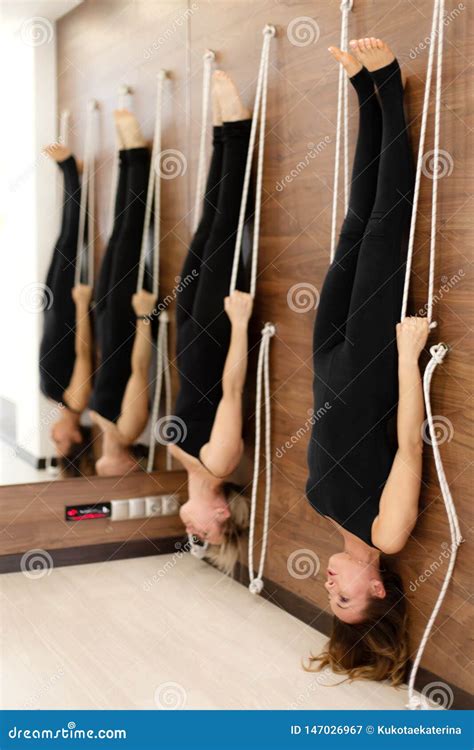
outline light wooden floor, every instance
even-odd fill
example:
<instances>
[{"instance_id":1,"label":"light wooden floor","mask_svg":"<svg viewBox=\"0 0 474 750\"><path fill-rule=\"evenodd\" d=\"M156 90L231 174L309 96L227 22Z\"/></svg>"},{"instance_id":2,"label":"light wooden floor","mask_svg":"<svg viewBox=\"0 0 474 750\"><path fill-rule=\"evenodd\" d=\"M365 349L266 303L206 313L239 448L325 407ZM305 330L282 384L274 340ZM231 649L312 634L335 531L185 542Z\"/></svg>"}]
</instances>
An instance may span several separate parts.
<instances>
[{"instance_id":1,"label":"light wooden floor","mask_svg":"<svg viewBox=\"0 0 474 750\"><path fill-rule=\"evenodd\" d=\"M245 587L218 574L213 568L189 555L167 555L56 569L34 580L21 573L0 576L1 656L0 708L61 709L142 709L165 708L212 709L285 709L298 708L403 709L407 692L365 682L329 687L335 680L331 674L307 674L300 667L300 657L324 643L324 637L265 600L251 596Z\"/></svg>"}]
</instances>

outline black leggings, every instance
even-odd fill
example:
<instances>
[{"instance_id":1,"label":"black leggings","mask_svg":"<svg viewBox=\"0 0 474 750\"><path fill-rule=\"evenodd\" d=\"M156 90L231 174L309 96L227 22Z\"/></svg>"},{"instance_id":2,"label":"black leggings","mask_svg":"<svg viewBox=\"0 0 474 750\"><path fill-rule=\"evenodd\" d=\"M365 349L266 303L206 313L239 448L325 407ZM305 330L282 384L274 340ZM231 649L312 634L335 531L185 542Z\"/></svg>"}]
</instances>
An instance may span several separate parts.
<instances>
[{"instance_id":1,"label":"black leggings","mask_svg":"<svg viewBox=\"0 0 474 750\"><path fill-rule=\"evenodd\" d=\"M213 151L207 183L202 217L192 242L182 271L177 300L177 357L180 385L175 414L186 423L185 435L180 445L188 453L198 456L201 447L208 441L216 410L222 395L222 375L230 341L230 323L224 309L224 300L229 291L250 130L250 120L244 120L214 128ZM246 273L240 260L237 282L238 289L247 289Z\"/></svg>"},{"instance_id":2,"label":"black leggings","mask_svg":"<svg viewBox=\"0 0 474 750\"><path fill-rule=\"evenodd\" d=\"M136 290L143 229L149 167L149 154L146 147L120 151L120 165L114 217L114 226L101 267L95 295L95 319L100 363L95 375L94 388L90 402L90 408L111 421L116 421L120 415L122 399L131 371L131 356L135 333L136 319L131 303L132 297Z\"/></svg>"},{"instance_id":3,"label":"black leggings","mask_svg":"<svg viewBox=\"0 0 474 750\"><path fill-rule=\"evenodd\" d=\"M64 392L69 385L75 363L75 331L76 319L75 304L72 298L72 291L75 281L75 274L80 205L80 187L77 166L73 156L57 164L63 173L64 189L61 230L53 251L52 259L46 279L44 322L43 332L40 348L40 386L44 395L58 402L62 402Z\"/></svg>"},{"instance_id":4,"label":"black leggings","mask_svg":"<svg viewBox=\"0 0 474 750\"><path fill-rule=\"evenodd\" d=\"M398 397L397 354L395 327L399 319L405 266L401 256L402 243L410 215L413 178L411 158L403 109L403 91L398 63L394 63L370 74L364 69L351 80L359 99L360 124L352 178L349 208L343 224L335 256L323 285L314 332L314 395L316 420L309 449L310 476L307 488L308 497L316 509L338 521L370 543L370 526L377 512L381 491L393 463L394 450L387 436L387 423L396 408ZM378 90L378 99L374 92L374 81Z\"/></svg>"}]
</instances>

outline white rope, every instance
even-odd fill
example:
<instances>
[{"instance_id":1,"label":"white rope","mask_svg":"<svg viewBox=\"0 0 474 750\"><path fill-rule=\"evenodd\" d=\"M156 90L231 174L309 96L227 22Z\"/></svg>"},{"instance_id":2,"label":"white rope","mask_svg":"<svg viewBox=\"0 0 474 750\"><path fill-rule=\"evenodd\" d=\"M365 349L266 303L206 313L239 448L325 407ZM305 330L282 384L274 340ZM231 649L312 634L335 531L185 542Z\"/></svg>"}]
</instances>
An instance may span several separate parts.
<instances>
[{"instance_id":1,"label":"white rope","mask_svg":"<svg viewBox=\"0 0 474 750\"><path fill-rule=\"evenodd\" d=\"M94 279L94 265L95 199L95 178L94 161L95 139L95 122L98 106L96 100L90 100L88 107L85 132L83 173L82 181L77 244L75 275L75 285L81 283L82 260L85 254L88 260L87 283L92 286ZM86 213L88 222L88 234L86 243L84 236L86 220Z\"/></svg>"},{"instance_id":2,"label":"white rope","mask_svg":"<svg viewBox=\"0 0 474 750\"><path fill-rule=\"evenodd\" d=\"M113 232L115 216L115 198L117 189L119 169L119 153L120 147L117 134L116 136L115 141L115 153L113 158L112 169L111 189L109 207L108 232L109 238ZM118 109L124 109L131 106L131 101L132 89L126 85L121 85L118 90L118 99L117 103Z\"/></svg>"},{"instance_id":3,"label":"white rope","mask_svg":"<svg viewBox=\"0 0 474 750\"><path fill-rule=\"evenodd\" d=\"M336 238L339 182L341 142L343 139L343 149L344 163L343 167L344 191L344 211L347 212L349 195L349 154L348 131L348 77L345 73L342 64L339 69L338 92L336 127L335 162L334 169L333 195L331 229L330 261L334 259L336 247ZM341 24L340 47L343 51L347 51L348 45L348 17L353 5L353 0L342 0L340 7L341 15Z\"/></svg>"},{"instance_id":4,"label":"white rope","mask_svg":"<svg viewBox=\"0 0 474 750\"><path fill-rule=\"evenodd\" d=\"M269 57L271 40L275 35L276 31L274 26L266 25L262 32L264 36L257 82L255 100L249 143L237 231L230 287L230 294L236 289L239 261L241 250L247 202L251 175L253 153L255 145L258 120L260 115L260 133L256 177L256 194L250 287L250 294L255 297L258 258L261 205L261 197L263 181L263 162L265 139L265 129Z\"/></svg>"},{"instance_id":5,"label":"white rope","mask_svg":"<svg viewBox=\"0 0 474 750\"><path fill-rule=\"evenodd\" d=\"M67 146L69 141L69 134L70 114L70 110L66 109L61 112L60 116L59 133L59 143L64 146Z\"/></svg>"},{"instance_id":6,"label":"white rope","mask_svg":"<svg viewBox=\"0 0 474 750\"><path fill-rule=\"evenodd\" d=\"M203 56L203 70L202 103L201 127L196 190L193 228L196 232L200 219L205 190L206 172L206 142L210 95L212 71L213 62L215 61L215 53L211 50L206 50Z\"/></svg>"},{"instance_id":7,"label":"white rope","mask_svg":"<svg viewBox=\"0 0 474 750\"><path fill-rule=\"evenodd\" d=\"M444 0L435 0L434 4L429 55L427 70L415 183L404 290L401 314L401 320L405 319L407 310L419 196L429 109L431 82L434 63L435 47L437 52L433 164L433 180L429 268L428 288L427 317L431 329L437 325L433 320L433 303L434 275L436 255L437 207L439 169L442 67L444 30ZM429 708L414 692L415 680L421 660L435 621L443 603L453 572L459 546L462 541L456 510L444 469L439 449L439 445L432 413L430 392L432 377L437 366L442 363L448 349L446 344L440 343L430 348L431 359L426 368L423 379L423 390L430 436L439 484L449 522L451 541L449 561L445 577L433 610L427 623L411 669L408 686L408 709Z\"/></svg>"},{"instance_id":8,"label":"white rope","mask_svg":"<svg viewBox=\"0 0 474 750\"><path fill-rule=\"evenodd\" d=\"M147 466L147 472L153 471L156 441L155 428L158 421L160 403L162 391L163 377L168 368L169 370L167 326L169 322L169 317L167 311L160 312L157 338L156 357L156 376L155 387L151 417L151 429L149 450ZM165 377L165 388L166 386L166 375ZM167 410L167 414L171 413Z\"/></svg>"},{"instance_id":9,"label":"white rope","mask_svg":"<svg viewBox=\"0 0 474 750\"><path fill-rule=\"evenodd\" d=\"M435 134L433 158L434 169L433 176L432 210L430 252L429 287L427 317L432 328L437 324L432 322L433 306L433 290L436 232L438 172L439 152L439 135L441 111L440 103L441 85L442 44L444 36L444 26L443 22L444 8L444 0L434 0L434 5L424 97L418 151L412 211L406 263L406 271L401 314L402 322L406 316L410 284L419 197L422 171L423 171L424 151L429 111L431 83L434 64L435 49L437 49L438 55L436 97L435 102Z\"/></svg>"},{"instance_id":10,"label":"white rope","mask_svg":"<svg viewBox=\"0 0 474 750\"><path fill-rule=\"evenodd\" d=\"M147 254L147 248L152 206L154 205L153 248L153 293L158 300L159 288L160 228L161 224L161 180L157 174L161 152L162 132L163 85L167 75L166 70L161 70L157 77L157 90L155 114L155 125L148 184L142 240L137 283L137 293L143 289Z\"/></svg>"},{"instance_id":11,"label":"white rope","mask_svg":"<svg viewBox=\"0 0 474 750\"><path fill-rule=\"evenodd\" d=\"M275 335L275 328L273 324L267 322L262 332L260 344L257 368L256 383L255 443L253 480L252 486L248 549L249 591L253 594L260 594L263 589L263 575L268 539L271 492L271 404L269 368L270 339ZM254 560L253 556L258 488L260 465L262 389L265 418L264 452L265 460L265 484L263 518L262 541L260 559L256 577L254 573Z\"/></svg>"},{"instance_id":12,"label":"white rope","mask_svg":"<svg viewBox=\"0 0 474 750\"><path fill-rule=\"evenodd\" d=\"M414 691L415 680L420 663L433 626L444 600L453 572L459 547L462 539L454 503L445 473L439 450L439 445L432 413L430 399L430 387L433 374L437 366L441 364L448 350L446 344L441 343L430 348L431 357L424 374L423 385L430 437L441 491L447 514L449 523L451 539L449 562L445 577L435 605L425 628L410 674L408 689L409 700L407 707L411 709L429 708Z\"/></svg>"}]
</instances>

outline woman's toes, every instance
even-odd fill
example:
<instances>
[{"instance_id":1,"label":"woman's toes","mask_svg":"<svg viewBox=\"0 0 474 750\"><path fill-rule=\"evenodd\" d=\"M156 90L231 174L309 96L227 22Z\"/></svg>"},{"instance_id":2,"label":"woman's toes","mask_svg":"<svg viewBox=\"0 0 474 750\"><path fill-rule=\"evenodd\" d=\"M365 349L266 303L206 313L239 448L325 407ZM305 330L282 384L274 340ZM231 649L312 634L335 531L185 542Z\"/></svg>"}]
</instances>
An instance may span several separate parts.
<instances>
[{"instance_id":1,"label":"woman's toes","mask_svg":"<svg viewBox=\"0 0 474 750\"><path fill-rule=\"evenodd\" d=\"M384 46L384 44L381 39L377 38L376 41L376 45L378 49L382 49Z\"/></svg>"}]
</instances>

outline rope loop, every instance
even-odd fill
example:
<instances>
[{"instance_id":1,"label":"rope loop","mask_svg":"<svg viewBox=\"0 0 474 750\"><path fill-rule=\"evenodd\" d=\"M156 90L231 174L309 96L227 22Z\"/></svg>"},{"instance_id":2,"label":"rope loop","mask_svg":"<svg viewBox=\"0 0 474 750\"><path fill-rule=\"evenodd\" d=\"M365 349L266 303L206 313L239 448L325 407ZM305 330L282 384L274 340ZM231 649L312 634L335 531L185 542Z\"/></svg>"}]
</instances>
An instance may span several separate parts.
<instances>
[{"instance_id":1,"label":"rope loop","mask_svg":"<svg viewBox=\"0 0 474 750\"><path fill-rule=\"evenodd\" d=\"M443 342L438 343L440 344L435 345L430 348L430 353L431 357L435 359L437 365L442 363L445 357L449 350L449 346Z\"/></svg>"},{"instance_id":2,"label":"rope loop","mask_svg":"<svg viewBox=\"0 0 474 750\"><path fill-rule=\"evenodd\" d=\"M250 593L254 595L259 595L262 591L264 587L263 579L259 578L254 578L249 584L248 588Z\"/></svg>"}]
</instances>

